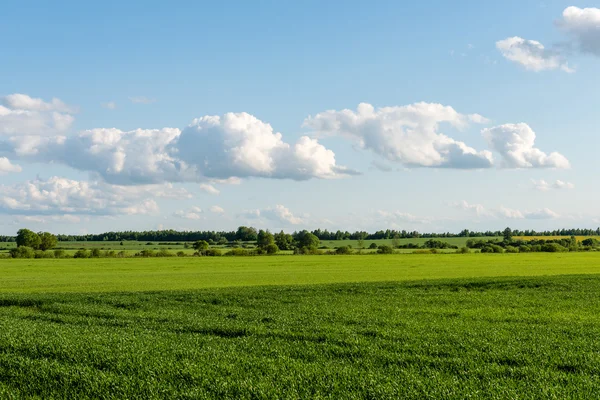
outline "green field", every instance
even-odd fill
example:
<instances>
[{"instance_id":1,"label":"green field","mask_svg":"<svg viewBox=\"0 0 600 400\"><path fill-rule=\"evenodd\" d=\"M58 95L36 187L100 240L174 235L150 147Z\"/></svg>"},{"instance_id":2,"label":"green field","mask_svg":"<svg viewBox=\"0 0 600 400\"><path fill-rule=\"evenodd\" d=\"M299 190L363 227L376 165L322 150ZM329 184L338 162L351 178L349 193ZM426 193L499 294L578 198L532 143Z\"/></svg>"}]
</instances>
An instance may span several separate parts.
<instances>
[{"instance_id":1,"label":"green field","mask_svg":"<svg viewBox=\"0 0 600 400\"><path fill-rule=\"evenodd\" d=\"M362 398L366 399L427 398L595 398L600 389L600 253L530 254L464 254L366 256L300 256L138 259L0 260L0 398L213 398L217 399L302 398Z\"/></svg>"},{"instance_id":2,"label":"green field","mask_svg":"<svg viewBox=\"0 0 600 400\"><path fill-rule=\"evenodd\" d=\"M300 256L224 257L128 259L17 259L0 260L0 292L81 292L126 291L183 290L204 288L237 286L319 284L351 282L398 281L429 279L510 276L527 276L600 273L600 253L565 253L559 254L535 253L521 254L441 254L431 255L409 254L400 255Z\"/></svg>"}]
</instances>

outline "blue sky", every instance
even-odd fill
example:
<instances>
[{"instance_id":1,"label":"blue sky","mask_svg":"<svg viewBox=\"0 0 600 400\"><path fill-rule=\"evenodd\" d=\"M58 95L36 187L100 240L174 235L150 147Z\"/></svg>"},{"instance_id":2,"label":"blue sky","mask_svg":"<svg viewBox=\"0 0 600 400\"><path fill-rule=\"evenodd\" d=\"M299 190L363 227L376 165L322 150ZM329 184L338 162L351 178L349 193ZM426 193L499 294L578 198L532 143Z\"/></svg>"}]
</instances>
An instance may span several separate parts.
<instances>
[{"instance_id":1,"label":"blue sky","mask_svg":"<svg viewBox=\"0 0 600 400\"><path fill-rule=\"evenodd\" d=\"M0 234L12 234L20 227L70 233L133 229L233 229L242 224L287 231L308 228L377 230L389 228L426 231L456 231L463 229L598 227L596 155L600 140L596 132L600 65L600 11L593 2L557 1L434 1L407 2L311 1L136 2L8 1L0 16L0 108Z\"/></svg>"}]
</instances>

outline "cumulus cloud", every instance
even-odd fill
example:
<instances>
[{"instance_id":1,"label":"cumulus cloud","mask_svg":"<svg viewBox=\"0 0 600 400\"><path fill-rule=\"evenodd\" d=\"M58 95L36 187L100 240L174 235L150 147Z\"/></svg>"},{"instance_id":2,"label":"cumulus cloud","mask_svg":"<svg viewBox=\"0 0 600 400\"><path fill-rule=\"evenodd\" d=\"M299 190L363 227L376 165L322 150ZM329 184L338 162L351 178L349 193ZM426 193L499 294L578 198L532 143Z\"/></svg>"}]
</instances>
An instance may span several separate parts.
<instances>
[{"instance_id":1,"label":"cumulus cloud","mask_svg":"<svg viewBox=\"0 0 600 400\"><path fill-rule=\"evenodd\" d=\"M453 207L466 211L475 213L478 216L485 216L490 215L490 214L483 205L479 204L471 204L464 200L452 204Z\"/></svg>"},{"instance_id":2,"label":"cumulus cloud","mask_svg":"<svg viewBox=\"0 0 600 400\"><path fill-rule=\"evenodd\" d=\"M372 151L389 161L399 163L411 167L429 167L466 169L489 168L494 163L490 151L478 151L439 132L440 124L445 123L459 129L466 127L471 122L482 122L487 120L478 114L466 115L460 114L451 107L438 104L421 102L406 106L375 108L371 104L361 103L356 110L326 111L307 118L304 122L304 126L321 135L341 135L357 141L361 147Z\"/></svg>"},{"instance_id":3,"label":"cumulus cloud","mask_svg":"<svg viewBox=\"0 0 600 400\"><path fill-rule=\"evenodd\" d=\"M0 98L0 135L18 136L29 135L53 135L60 134L68 130L75 119L72 114L76 112L76 109L67 105L60 100L55 98L48 102L38 98L33 98L24 94L12 94Z\"/></svg>"},{"instance_id":4,"label":"cumulus cloud","mask_svg":"<svg viewBox=\"0 0 600 400\"><path fill-rule=\"evenodd\" d=\"M22 159L35 162L62 163L78 170L96 173L108 182L115 184L144 184L166 182L194 182L235 184L241 178L255 177L302 180L314 178L336 178L356 173L336 164L334 153L310 137L302 137L294 144L285 143L281 134L274 132L270 125L247 113L229 113L222 116L207 116L194 120L192 124L182 131L176 128L124 130L113 128L103 128L87 130L69 136L14 135L0 141L0 156ZM204 190L216 192L205 185Z\"/></svg>"},{"instance_id":5,"label":"cumulus cloud","mask_svg":"<svg viewBox=\"0 0 600 400\"><path fill-rule=\"evenodd\" d=\"M503 56L509 60L519 64L529 70L537 72L547 70L554 70L558 69L570 73L575 72L557 51L546 49L539 41L524 39L520 37L512 37L498 41L496 44L497 49L501 52Z\"/></svg>"},{"instance_id":6,"label":"cumulus cloud","mask_svg":"<svg viewBox=\"0 0 600 400\"><path fill-rule=\"evenodd\" d=\"M228 113L222 116L208 116L196 119L182 132L177 144L177 155L184 162L201 172L203 176L218 179L226 179L232 177L253 177L284 178L302 180L313 178L332 178L346 175L353 172L336 165L335 154L310 137L302 137L296 144L291 145L283 141L281 133L274 132L270 125L247 113Z\"/></svg>"},{"instance_id":7,"label":"cumulus cloud","mask_svg":"<svg viewBox=\"0 0 600 400\"><path fill-rule=\"evenodd\" d=\"M522 211L517 209L513 209L502 206L496 209L488 209L480 204L470 204L464 200L460 202L453 203L452 206L475 214L479 217L486 217L494 219L551 219L560 217L561 216L548 208L544 208L532 211Z\"/></svg>"},{"instance_id":8,"label":"cumulus cloud","mask_svg":"<svg viewBox=\"0 0 600 400\"><path fill-rule=\"evenodd\" d=\"M200 184L200 189L208 193L213 195L217 195L220 194L220 191L212 185L210 184Z\"/></svg>"},{"instance_id":9,"label":"cumulus cloud","mask_svg":"<svg viewBox=\"0 0 600 400\"><path fill-rule=\"evenodd\" d=\"M388 224L389 222L400 223L423 224L429 224L433 222L433 218L429 217L419 217L409 213L398 211L393 211L393 212L382 210L378 210L376 213L378 219L385 220Z\"/></svg>"},{"instance_id":10,"label":"cumulus cloud","mask_svg":"<svg viewBox=\"0 0 600 400\"><path fill-rule=\"evenodd\" d=\"M180 218L192 220L199 220L203 218L201 214L203 213L203 210L199 207L194 206L187 210L179 210L173 213L173 216Z\"/></svg>"},{"instance_id":11,"label":"cumulus cloud","mask_svg":"<svg viewBox=\"0 0 600 400\"><path fill-rule=\"evenodd\" d=\"M117 106L116 103L111 101L111 102L102 103L101 105L102 107L107 109L112 110L116 109Z\"/></svg>"},{"instance_id":12,"label":"cumulus cloud","mask_svg":"<svg viewBox=\"0 0 600 400\"><path fill-rule=\"evenodd\" d=\"M21 172L22 168L18 165L12 164L9 159L8 159L4 157L0 157L0 175L4 175L8 173L12 173Z\"/></svg>"},{"instance_id":13,"label":"cumulus cloud","mask_svg":"<svg viewBox=\"0 0 600 400\"><path fill-rule=\"evenodd\" d=\"M543 180L532 180L533 187L538 190L543 191L547 191L553 189L561 190L566 189L574 189L575 185L569 182L565 182L560 180L556 180L555 182L548 182L542 179Z\"/></svg>"},{"instance_id":14,"label":"cumulus cloud","mask_svg":"<svg viewBox=\"0 0 600 400\"><path fill-rule=\"evenodd\" d=\"M217 214L224 214L225 212L225 211L222 207L218 206L214 205L216 206L211 206L210 209L211 212Z\"/></svg>"},{"instance_id":15,"label":"cumulus cloud","mask_svg":"<svg viewBox=\"0 0 600 400\"><path fill-rule=\"evenodd\" d=\"M258 219L262 218L277 222L284 225L298 225L306 223L306 218L294 215L288 208L282 205L277 205L274 207L270 207L263 209L244 210L239 216L249 219Z\"/></svg>"},{"instance_id":16,"label":"cumulus cloud","mask_svg":"<svg viewBox=\"0 0 600 400\"><path fill-rule=\"evenodd\" d=\"M566 157L559 153L555 152L548 154L535 147L534 147L536 135L534 131L525 123L507 124L482 130L482 133L488 142L491 148L502 156L504 167L509 168L569 168L570 164Z\"/></svg>"},{"instance_id":17,"label":"cumulus cloud","mask_svg":"<svg viewBox=\"0 0 600 400\"><path fill-rule=\"evenodd\" d=\"M143 96L135 96L129 98L130 101L135 104L151 104L156 102L156 99Z\"/></svg>"},{"instance_id":18,"label":"cumulus cloud","mask_svg":"<svg viewBox=\"0 0 600 400\"><path fill-rule=\"evenodd\" d=\"M563 11L562 18L557 24L570 36L574 48L580 52L600 56L600 8L580 8L572 6L567 8Z\"/></svg>"},{"instance_id":19,"label":"cumulus cloud","mask_svg":"<svg viewBox=\"0 0 600 400\"><path fill-rule=\"evenodd\" d=\"M13 185L0 185L0 213L19 215L121 215L152 214L158 212L158 205L152 197L144 188L138 190L128 187L122 187L111 185L101 182L87 182L58 177L53 177L46 180L36 179Z\"/></svg>"}]
</instances>

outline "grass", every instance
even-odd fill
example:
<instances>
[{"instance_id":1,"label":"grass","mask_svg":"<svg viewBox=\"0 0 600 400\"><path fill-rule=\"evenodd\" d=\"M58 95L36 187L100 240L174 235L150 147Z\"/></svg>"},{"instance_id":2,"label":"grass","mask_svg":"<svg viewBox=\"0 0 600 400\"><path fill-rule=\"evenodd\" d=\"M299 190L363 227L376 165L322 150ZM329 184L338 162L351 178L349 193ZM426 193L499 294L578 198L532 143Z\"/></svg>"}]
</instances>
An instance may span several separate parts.
<instances>
[{"instance_id":1,"label":"grass","mask_svg":"<svg viewBox=\"0 0 600 400\"><path fill-rule=\"evenodd\" d=\"M455 398L518 399L539 398L596 398L600 390L600 281L598 274L573 276L433 280L417 282L356 283L321 285L230 288L181 291L122 293L0 294L0 398L178 398L252 399L271 398L392 399ZM585 260L572 257L573 264ZM434 275L421 270L422 277Z\"/></svg>"},{"instance_id":2,"label":"grass","mask_svg":"<svg viewBox=\"0 0 600 400\"><path fill-rule=\"evenodd\" d=\"M409 254L401 255L299 256L226 257L128 259L10 259L0 260L0 292L94 292L176 290L237 286L316 284L351 282L402 281L428 279L488 277L503 276L528 276L600 273L600 253L524 253L520 254L441 254L429 255Z\"/></svg>"}]
</instances>

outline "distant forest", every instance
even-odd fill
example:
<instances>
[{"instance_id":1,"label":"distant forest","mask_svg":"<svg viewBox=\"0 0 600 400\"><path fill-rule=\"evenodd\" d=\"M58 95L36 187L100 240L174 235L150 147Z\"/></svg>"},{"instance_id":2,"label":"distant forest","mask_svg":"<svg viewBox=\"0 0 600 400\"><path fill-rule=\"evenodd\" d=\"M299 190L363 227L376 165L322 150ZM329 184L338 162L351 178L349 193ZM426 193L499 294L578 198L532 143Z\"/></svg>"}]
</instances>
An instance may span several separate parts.
<instances>
[{"instance_id":1,"label":"distant forest","mask_svg":"<svg viewBox=\"0 0 600 400\"><path fill-rule=\"evenodd\" d=\"M201 240L218 242L226 240L230 242L237 241L257 241L258 229L251 227L241 226L235 231L177 231L173 230L109 232L98 234L74 235L57 235L58 241L172 241L189 242ZM321 240L364 240L422 238L476 237L503 237L503 231L487 231L483 232L464 230L458 233L422 233L415 231L410 232L405 230L382 230L371 233L360 231L355 232L341 231L331 231L318 229L311 232ZM512 235L517 236L593 236L600 235L600 228L594 229L564 229L549 231L513 230ZM0 236L0 242L15 242L15 236ZM295 232L291 235L295 237L301 232Z\"/></svg>"}]
</instances>

